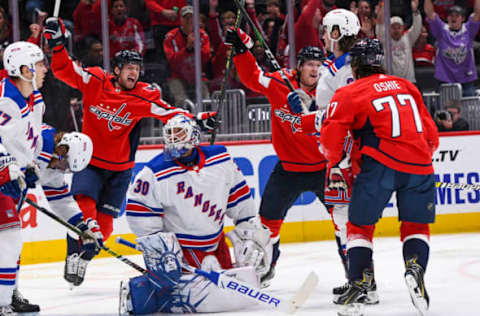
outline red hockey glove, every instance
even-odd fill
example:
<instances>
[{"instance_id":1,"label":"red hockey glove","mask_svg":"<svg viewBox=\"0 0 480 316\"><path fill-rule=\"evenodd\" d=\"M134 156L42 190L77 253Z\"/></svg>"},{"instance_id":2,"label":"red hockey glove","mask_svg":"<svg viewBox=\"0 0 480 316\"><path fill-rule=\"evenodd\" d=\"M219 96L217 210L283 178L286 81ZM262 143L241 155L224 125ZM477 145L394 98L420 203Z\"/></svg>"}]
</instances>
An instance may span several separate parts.
<instances>
[{"instance_id":1,"label":"red hockey glove","mask_svg":"<svg viewBox=\"0 0 480 316\"><path fill-rule=\"evenodd\" d=\"M206 132L210 132L217 128L220 124L221 122L217 117L217 112L212 111L214 112L199 112L196 117L196 121L202 131Z\"/></svg>"},{"instance_id":2,"label":"red hockey glove","mask_svg":"<svg viewBox=\"0 0 480 316\"><path fill-rule=\"evenodd\" d=\"M343 190L347 191L349 187L351 187L353 183L353 177L350 156L346 154L345 158L333 167L327 169L327 185L329 189Z\"/></svg>"},{"instance_id":3,"label":"red hockey glove","mask_svg":"<svg viewBox=\"0 0 480 316\"><path fill-rule=\"evenodd\" d=\"M252 48L254 43L249 35L239 28L238 28L236 32L235 31L234 27L230 27L232 28L227 29L227 32L225 42L226 45L233 45L236 54L241 54Z\"/></svg>"}]
</instances>

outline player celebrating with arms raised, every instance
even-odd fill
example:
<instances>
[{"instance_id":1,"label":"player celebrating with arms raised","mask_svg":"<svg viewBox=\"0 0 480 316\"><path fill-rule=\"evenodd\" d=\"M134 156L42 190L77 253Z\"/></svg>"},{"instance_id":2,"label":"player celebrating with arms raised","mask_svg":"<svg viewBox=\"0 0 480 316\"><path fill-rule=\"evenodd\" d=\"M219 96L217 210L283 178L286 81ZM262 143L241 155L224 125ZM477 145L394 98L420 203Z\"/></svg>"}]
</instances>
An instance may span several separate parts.
<instances>
[{"instance_id":1,"label":"player celebrating with arms raised","mask_svg":"<svg viewBox=\"0 0 480 316\"><path fill-rule=\"evenodd\" d=\"M345 137L350 132L359 144L362 160L360 173L355 178L349 212L347 252L349 280L349 289L339 297L338 303L344 305L340 315L360 315L361 303L365 302L371 278L367 273L372 263L373 244L372 240L376 224L394 191L396 193L404 258L406 267L405 278L414 305L423 315L428 307L429 300L424 284L423 278L427 265L429 253L429 224L435 221L435 180L431 156L438 146L438 134L436 126L424 104L420 93L414 85L405 79L385 75L382 68L383 50L379 41L367 39L356 44L351 50L352 66L355 82L337 91L330 102L321 131L321 142L330 166L334 166L342 160Z\"/></svg>"},{"instance_id":2,"label":"player celebrating with arms raised","mask_svg":"<svg viewBox=\"0 0 480 316\"><path fill-rule=\"evenodd\" d=\"M271 104L272 143L279 160L270 176L262 196L260 210L261 222L270 228L274 245L273 252L272 266L269 272L263 279L263 286L268 285L269 280L274 277L276 263L279 257L280 229L288 211L300 194L307 191L313 191L322 203L324 199L325 161L324 156L320 153L317 138L313 135L304 134L301 130L301 111L300 98L303 98L303 104L310 103L315 94L315 90L318 79L318 70L324 58L323 52L319 48L307 46L300 51L297 57L297 66L295 70L281 69L297 92L298 103L287 104L290 91L279 72L267 73L262 71L248 49L253 46L252 40L247 34L240 30L236 32L232 29L227 30L226 44L233 45L235 55L233 59L241 82L249 88L265 95Z\"/></svg>"},{"instance_id":3,"label":"player celebrating with arms raised","mask_svg":"<svg viewBox=\"0 0 480 316\"><path fill-rule=\"evenodd\" d=\"M113 218L118 217L131 178L135 155L140 135L140 120L148 116L164 121L176 114L186 112L169 105L161 99L161 92L152 85L138 81L143 61L141 55L135 51L120 51L113 58L113 74L109 74L99 67L83 68L71 60L64 46L65 38L65 29L61 20L55 17L47 19L44 33L49 45L53 50L51 66L56 77L83 93L84 118L82 131L93 140L93 155L89 166L73 176L71 191L86 218L96 219L106 241L113 231ZM92 259L91 255L84 253L78 266L77 285L83 281L88 261ZM211 121L213 117L206 117Z\"/></svg>"}]
</instances>

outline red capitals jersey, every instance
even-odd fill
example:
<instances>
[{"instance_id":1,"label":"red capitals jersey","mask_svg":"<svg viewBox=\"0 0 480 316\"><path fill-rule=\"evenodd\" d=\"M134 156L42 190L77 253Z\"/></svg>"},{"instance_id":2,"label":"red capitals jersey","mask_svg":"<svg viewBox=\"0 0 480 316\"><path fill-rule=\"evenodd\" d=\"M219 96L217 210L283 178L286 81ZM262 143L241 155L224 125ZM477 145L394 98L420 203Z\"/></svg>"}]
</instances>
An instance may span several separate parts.
<instances>
[{"instance_id":1,"label":"red capitals jersey","mask_svg":"<svg viewBox=\"0 0 480 316\"><path fill-rule=\"evenodd\" d=\"M325 168L326 161L324 156L320 152L317 137L303 133L301 129L301 115L293 113L287 103L287 96L290 91L278 72L270 73L264 73L256 63L252 54L248 50L247 53L236 55L233 59L241 81L244 85L253 90L264 94L268 99L271 105L272 143L284 169L288 171L301 172L312 172L321 170ZM294 88L298 88L298 83L294 78L294 74L286 69L281 69L291 82ZM313 97L315 93L315 88L310 91L306 91L309 95Z\"/></svg>"},{"instance_id":2,"label":"red capitals jersey","mask_svg":"<svg viewBox=\"0 0 480 316\"><path fill-rule=\"evenodd\" d=\"M138 82L133 90L127 90L117 89L114 85L114 77L98 67L82 68L71 60L66 50L62 49L61 51L53 53L51 67L56 77L72 87L80 90L83 94L83 125L82 132L91 137L93 144L93 155L90 164L97 167L117 171L126 170L133 167L135 155L140 135L140 126L136 124L143 118L148 117L156 118L164 122L178 113L185 113L185 111L171 106L162 100L160 91L146 83Z\"/></svg>"},{"instance_id":3,"label":"red capitals jersey","mask_svg":"<svg viewBox=\"0 0 480 316\"><path fill-rule=\"evenodd\" d=\"M138 52L143 55L145 54L145 41L144 36L143 29L139 21L134 18L128 17L122 25L117 24L111 19L109 23L110 41L110 57L112 58L118 51L123 50L134 50Z\"/></svg>"},{"instance_id":4,"label":"red capitals jersey","mask_svg":"<svg viewBox=\"0 0 480 316\"><path fill-rule=\"evenodd\" d=\"M345 87L338 89L330 102L327 112L327 117L322 126L321 133L321 142L330 166L335 166L342 158L345 140L349 130L359 144L361 153L370 156L381 163L397 171L415 174L433 174L432 155L439 143L437 128L422 100L422 96L416 87L407 80L398 77L378 74L362 78Z\"/></svg>"}]
</instances>

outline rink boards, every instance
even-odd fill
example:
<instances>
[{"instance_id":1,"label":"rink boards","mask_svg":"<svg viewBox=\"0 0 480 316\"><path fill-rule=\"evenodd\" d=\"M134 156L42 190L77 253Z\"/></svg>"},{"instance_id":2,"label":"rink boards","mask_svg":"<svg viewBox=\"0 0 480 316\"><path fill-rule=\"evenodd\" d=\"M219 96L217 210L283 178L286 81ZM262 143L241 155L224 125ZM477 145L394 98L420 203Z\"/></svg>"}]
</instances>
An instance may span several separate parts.
<instances>
[{"instance_id":1,"label":"rink boards","mask_svg":"<svg viewBox=\"0 0 480 316\"><path fill-rule=\"evenodd\" d=\"M437 181L475 184L480 183L480 168L478 162L480 155L480 133L469 132L440 137L440 146L433 158ZM24 247L22 253L22 263L25 264L65 260L65 229L30 206L24 205L22 211ZM431 227L431 233L480 232L480 191L472 191L438 188L436 200L437 221ZM334 239L333 228L329 215L313 193L307 192L298 199L290 210L281 231L282 242L295 242ZM261 196L270 174L277 160L271 143L267 142L226 143L230 153L245 176L247 182L251 189L257 208L260 204ZM384 212L384 216L377 225L376 236L399 236L399 225L394 196L389 205ZM145 163L162 150L157 146L144 146L137 151L135 172L141 169ZM115 223L114 235L120 235L130 240L134 240L123 215ZM130 254L135 252L123 246L113 244L114 236L106 244L122 254ZM46 207L44 195L37 190L28 196ZM232 229L232 222L227 219L226 230ZM102 256L109 256L105 252Z\"/></svg>"}]
</instances>

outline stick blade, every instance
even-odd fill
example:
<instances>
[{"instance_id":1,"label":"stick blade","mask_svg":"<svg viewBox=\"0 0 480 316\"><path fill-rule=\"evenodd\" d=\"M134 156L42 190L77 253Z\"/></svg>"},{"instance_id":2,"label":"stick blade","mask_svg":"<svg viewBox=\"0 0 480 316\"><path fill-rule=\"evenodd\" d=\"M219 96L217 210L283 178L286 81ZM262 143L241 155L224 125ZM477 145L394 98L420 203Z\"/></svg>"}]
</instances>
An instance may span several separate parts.
<instances>
[{"instance_id":1,"label":"stick blade","mask_svg":"<svg viewBox=\"0 0 480 316\"><path fill-rule=\"evenodd\" d=\"M302 285L297 291L293 297L289 301L289 309L288 313L292 314L296 312L305 302L310 296L313 292L317 285L318 285L319 279L317 275L314 271L311 271L305 280Z\"/></svg>"}]
</instances>

